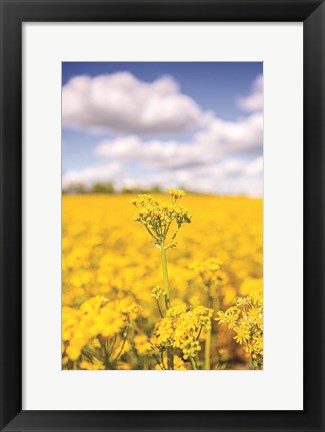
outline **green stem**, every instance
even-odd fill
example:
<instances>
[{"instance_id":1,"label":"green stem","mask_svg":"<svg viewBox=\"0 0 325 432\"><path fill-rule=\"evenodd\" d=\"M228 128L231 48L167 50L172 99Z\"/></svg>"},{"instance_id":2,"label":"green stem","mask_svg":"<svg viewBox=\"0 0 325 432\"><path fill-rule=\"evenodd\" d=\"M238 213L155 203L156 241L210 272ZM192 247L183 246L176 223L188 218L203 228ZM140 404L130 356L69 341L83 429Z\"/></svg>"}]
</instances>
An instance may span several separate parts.
<instances>
[{"instance_id":1,"label":"green stem","mask_svg":"<svg viewBox=\"0 0 325 432\"><path fill-rule=\"evenodd\" d=\"M164 243L161 243L160 247L161 251L162 266L163 278L163 283L166 309L168 310L170 307L169 285L168 275L167 264L167 260L165 247Z\"/></svg>"},{"instance_id":2,"label":"green stem","mask_svg":"<svg viewBox=\"0 0 325 432\"><path fill-rule=\"evenodd\" d=\"M207 330L205 345L204 367L205 370L210 370L211 368L211 342L212 328L211 319L210 321L210 328L211 329ZM207 302L208 308L213 308L213 300L211 296L210 290L211 288L209 284L207 287Z\"/></svg>"},{"instance_id":3,"label":"green stem","mask_svg":"<svg viewBox=\"0 0 325 432\"><path fill-rule=\"evenodd\" d=\"M168 275L167 262L166 252L164 242L162 242L160 246L161 252L162 265L163 279L163 284L165 296L165 301L166 309L167 311L170 307L169 285ZM174 355L173 348L171 347L167 347L167 366L168 370L173 370L174 368Z\"/></svg>"},{"instance_id":4,"label":"green stem","mask_svg":"<svg viewBox=\"0 0 325 432\"><path fill-rule=\"evenodd\" d=\"M210 365L211 345L211 327L207 332L206 336L205 347L205 352L204 365L204 369L206 370L210 370L211 366Z\"/></svg>"},{"instance_id":5,"label":"green stem","mask_svg":"<svg viewBox=\"0 0 325 432\"><path fill-rule=\"evenodd\" d=\"M194 359L195 358L190 357L190 360L193 370L198 370L196 363Z\"/></svg>"},{"instance_id":6,"label":"green stem","mask_svg":"<svg viewBox=\"0 0 325 432\"><path fill-rule=\"evenodd\" d=\"M122 345L119 352L114 360L115 361L117 361L121 355L123 351L127 338L128 332L126 331L124 339L122 343Z\"/></svg>"},{"instance_id":7,"label":"green stem","mask_svg":"<svg viewBox=\"0 0 325 432\"><path fill-rule=\"evenodd\" d=\"M158 308L161 318L164 318L164 316L161 310L160 306L159 299L157 299L157 304Z\"/></svg>"},{"instance_id":8,"label":"green stem","mask_svg":"<svg viewBox=\"0 0 325 432\"><path fill-rule=\"evenodd\" d=\"M169 346L171 347L167 347L167 366L168 370L174 370L174 352L173 347Z\"/></svg>"},{"instance_id":9,"label":"green stem","mask_svg":"<svg viewBox=\"0 0 325 432\"><path fill-rule=\"evenodd\" d=\"M196 338L197 342L199 339L203 328L202 324L200 328L200 329Z\"/></svg>"},{"instance_id":10,"label":"green stem","mask_svg":"<svg viewBox=\"0 0 325 432\"><path fill-rule=\"evenodd\" d=\"M180 228L180 225L178 225L178 226L168 245L165 249L166 249L166 250L172 246L173 241L176 237Z\"/></svg>"},{"instance_id":11,"label":"green stem","mask_svg":"<svg viewBox=\"0 0 325 432\"><path fill-rule=\"evenodd\" d=\"M152 236L155 241L157 241L157 239L154 235L146 225L144 225L149 234Z\"/></svg>"}]
</instances>

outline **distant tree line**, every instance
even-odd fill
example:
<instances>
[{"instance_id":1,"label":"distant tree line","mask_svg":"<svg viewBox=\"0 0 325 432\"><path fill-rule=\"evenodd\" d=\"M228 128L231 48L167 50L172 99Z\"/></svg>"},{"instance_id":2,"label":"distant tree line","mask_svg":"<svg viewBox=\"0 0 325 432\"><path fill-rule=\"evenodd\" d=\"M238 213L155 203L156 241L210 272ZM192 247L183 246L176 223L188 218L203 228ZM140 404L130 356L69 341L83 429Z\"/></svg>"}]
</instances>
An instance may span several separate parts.
<instances>
[{"instance_id":1,"label":"distant tree line","mask_svg":"<svg viewBox=\"0 0 325 432\"><path fill-rule=\"evenodd\" d=\"M87 186L82 183L71 183L68 185L63 187L62 192L64 194L113 194L117 193L128 194L151 193L161 193L166 192L156 184L147 189L138 187L126 187L121 190L116 190L112 182L103 183L101 182L97 182L90 186Z\"/></svg>"}]
</instances>

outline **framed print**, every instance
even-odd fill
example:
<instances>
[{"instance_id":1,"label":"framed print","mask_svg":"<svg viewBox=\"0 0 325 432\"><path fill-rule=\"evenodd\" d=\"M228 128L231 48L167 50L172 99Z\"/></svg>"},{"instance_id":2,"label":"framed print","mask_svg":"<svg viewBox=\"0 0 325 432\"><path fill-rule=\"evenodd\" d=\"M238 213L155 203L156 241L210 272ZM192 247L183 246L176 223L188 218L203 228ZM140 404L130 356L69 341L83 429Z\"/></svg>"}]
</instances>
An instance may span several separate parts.
<instances>
[{"instance_id":1,"label":"framed print","mask_svg":"<svg viewBox=\"0 0 325 432\"><path fill-rule=\"evenodd\" d=\"M63 62L62 67L62 138L64 145L62 156L63 171L62 230L62 337L63 347L62 366L64 370L263 370L262 201L263 68L262 62L189 62L79 63ZM240 91L236 85L249 91L249 95L238 98L237 104L245 114L241 120L236 120L237 112L228 121L220 118L222 111L226 115L226 103ZM221 92L211 93L217 81L229 90L222 100ZM202 110L190 94L201 94L201 103L211 107L210 112ZM142 81L158 73L159 77L152 82ZM142 224L138 233L131 221ZM89 165L89 161L94 153L98 160ZM187 95L180 91L188 81ZM219 95L220 105L211 110ZM108 95L103 105L101 97L102 92ZM95 138L88 132L97 129ZM119 108L117 100L124 101Z\"/></svg>"},{"instance_id":2,"label":"framed print","mask_svg":"<svg viewBox=\"0 0 325 432\"><path fill-rule=\"evenodd\" d=\"M324 353L322 347L324 332L324 243L324 1L318 0L204 2L80 1L1 1L1 198L1 430L227 430L324 430Z\"/></svg>"}]
</instances>

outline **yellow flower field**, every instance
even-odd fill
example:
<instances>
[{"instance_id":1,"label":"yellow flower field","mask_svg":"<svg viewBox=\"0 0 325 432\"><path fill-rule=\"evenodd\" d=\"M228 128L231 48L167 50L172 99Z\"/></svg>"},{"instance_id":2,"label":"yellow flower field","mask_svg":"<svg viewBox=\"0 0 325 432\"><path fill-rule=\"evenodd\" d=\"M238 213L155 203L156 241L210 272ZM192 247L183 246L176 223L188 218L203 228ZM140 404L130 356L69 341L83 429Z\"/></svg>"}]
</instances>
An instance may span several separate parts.
<instances>
[{"instance_id":1,"label":"yellow flower field","mask_svg":"<svg viewBox=\"0 0 325 432\"><path fill-rule=\"evenodd\" d=\"M181 201L191 215L190 223L183 223L172 246L166 250L168 268L170 304L166 306L163 300L166 293L159 245L155 245L145 226L134 221L136 210L131 202L132 196L125 194L106 195L62 195L62 368L67 369L99 370L103 369L178 370L207 369L261 369L263 365L262 279L263 275L262 215L263 203L261 199L210 196L206 195L185 195ZM157 196L163 202L171 199L168 194ZM171 354L173 359L167 362Z\"/></svg>"}]
</instances>

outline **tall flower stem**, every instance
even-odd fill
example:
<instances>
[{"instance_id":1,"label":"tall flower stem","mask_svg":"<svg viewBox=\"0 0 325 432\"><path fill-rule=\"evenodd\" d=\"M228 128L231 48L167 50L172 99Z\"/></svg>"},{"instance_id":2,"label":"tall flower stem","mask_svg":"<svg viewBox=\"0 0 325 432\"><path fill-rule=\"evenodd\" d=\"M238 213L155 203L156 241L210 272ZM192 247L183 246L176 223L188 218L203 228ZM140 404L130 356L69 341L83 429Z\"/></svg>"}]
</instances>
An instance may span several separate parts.
<instances>
[{"instance_id":1,"label":"tall flower stem","mask_svg":"<svg viewBox=\"0 0 325 432\"><path fill-rule=\"evenodd\" d=\"M212 328L212 324L210 321L210 327L207 331L206 336L205 346L204 367L205 370L210 370L211 366L211 340ZM207 286L208 291L207 296L207 307L209 308L213 308L213 300L211 296L210 290L210 286Z\"/></svg>"},{"instance_id":2,"label":"tall flower stem","mask_svg":"<svg viewBox=\"0 0 325 432\"><path fill-rule=\"evenodd\" d=\"M206 370L210 370L210 365L211 347L211 326L207 331L205 345L205 352L204 365L204 369Z\"/></svg>"},{"instance_id":3,"label":"tall flower stem","mask_svg":"<svg viewBox=\"0 0 325 432\"><path fill-rule=\"evenodd\" d=\"M162 266L163 278L163 284L165 300L166 309L168 310L170 308L170 304L169 285L168 271L167 264L167 259L165 247L164 243L162 243L160 247L161 251Z\"/></svg>"},{"instance_id":4,"label":"tall flower stem","mask_svg":"<svg viewBox=\"0 0 325 432\"><path fill-rule=\"evenodd\" d=\"M170 308L169 282L168 276L167 259L165 247L165 246L163 241L160 246L161 252L162 266L163 280L163 284L165 299L166 311ZM173 370L174 368L174 355L173 348L171 347L167 347L167 366L168 370Z\"/></svg>"}]
</instances>

